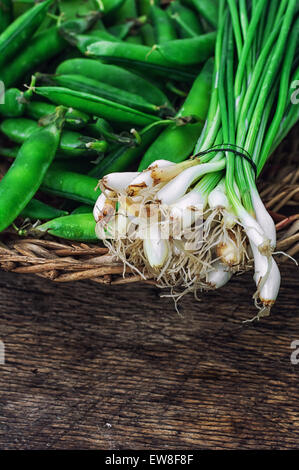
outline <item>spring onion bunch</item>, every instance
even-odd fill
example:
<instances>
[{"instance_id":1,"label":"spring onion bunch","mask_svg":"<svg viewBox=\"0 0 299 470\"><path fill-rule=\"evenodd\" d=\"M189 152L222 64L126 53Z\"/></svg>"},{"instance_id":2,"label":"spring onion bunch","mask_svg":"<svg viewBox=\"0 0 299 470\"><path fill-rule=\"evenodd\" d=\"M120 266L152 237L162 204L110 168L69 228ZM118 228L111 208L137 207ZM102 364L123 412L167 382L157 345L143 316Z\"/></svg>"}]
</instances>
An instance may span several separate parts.
<instances>
[{"instance_id":1,"label":"spring onion bunch","mask_svg":"<svg viewBox=\"0 0 299 470\"><path fill-rule=\"evenodd\" d=\"M97 222L97 234L114 253L143 276L153 276L161 287L181 288L179 292L172 290L173 297L177 299L186 292L218 288L227 283L235 272L253 268L256 287L254 298L259 311L258 317L268 315L276 299L280 285L280 273L273 256L276 244L276 233L273 221L264 206L257 189L256 180L271 154L299 118L299 106L291 103L292 83L299 78L299 71L297 59L299 42L299 21L296 0L256 0L252 1L220 0L212 95L207 119L191 158L178 164L163 160L157 161L143 172L106 175L100 182L102 193L95 207L94 215Z\"/></svg>"}]
</instances>

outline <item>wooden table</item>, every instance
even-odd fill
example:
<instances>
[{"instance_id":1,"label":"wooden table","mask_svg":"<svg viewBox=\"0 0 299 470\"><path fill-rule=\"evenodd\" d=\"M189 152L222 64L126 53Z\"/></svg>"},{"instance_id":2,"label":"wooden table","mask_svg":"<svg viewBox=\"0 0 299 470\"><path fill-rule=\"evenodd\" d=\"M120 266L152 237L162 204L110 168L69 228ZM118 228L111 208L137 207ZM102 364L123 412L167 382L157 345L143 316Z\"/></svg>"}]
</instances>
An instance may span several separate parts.
<instances>
[{"instance_id":1,"label":"wooden table","mask_svg":"<svg viewBox=\"0 0 299 470\"><path fill-rule=\"evenodd\" d=\"M279 299L271 317L254 323L241 323L256 314L251 299L253 284L250 274L237 277L224 289L205 295L199 303L189 296L181 302L180 316L176 313L171 298L159 298L160 291L151 286L133 285L109 288L90 282L60 285L32 276L0 273L1 340L5 343L5 365L0 365L0 449L181 449L194 450L206 448L212 449L299 448L298 366L290 362L291 342L299 339L297 267L288 263L282 269L283 283Z\"/></svg>"}]
</instances>

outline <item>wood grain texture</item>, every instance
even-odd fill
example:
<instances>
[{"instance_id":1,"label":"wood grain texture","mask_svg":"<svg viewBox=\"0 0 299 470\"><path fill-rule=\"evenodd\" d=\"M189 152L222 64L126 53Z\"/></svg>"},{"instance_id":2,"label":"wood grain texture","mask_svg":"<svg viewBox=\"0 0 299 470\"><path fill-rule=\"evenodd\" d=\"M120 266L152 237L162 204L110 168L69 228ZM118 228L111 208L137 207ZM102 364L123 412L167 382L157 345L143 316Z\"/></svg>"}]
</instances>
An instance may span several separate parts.
<instances>
[{"instance_id":1,"label":"wood grain texture","mask_svg":"<svg viewBox=\"0 0 299 470\"><path fill-rule=\"evenodd\" d=\"M298 302L298 270L290 263L282 268L283 280L280 296L271 317L254 323L241 323L256 313L250 299L254 286L250 274L235 277L226 288L205 295L199 303L190 296L182 300L180 317L175 311L170 298L159 298L160 291L151 286L133 285L110 287L85 281L62 285L32 276L0 272L1 339L6 345L6 365L0 365L0 449L192 449L286 449L299 448L299 419L298 400L299 366L290 363L291 342L299 339Z\"/></svg>"}]
</instances>

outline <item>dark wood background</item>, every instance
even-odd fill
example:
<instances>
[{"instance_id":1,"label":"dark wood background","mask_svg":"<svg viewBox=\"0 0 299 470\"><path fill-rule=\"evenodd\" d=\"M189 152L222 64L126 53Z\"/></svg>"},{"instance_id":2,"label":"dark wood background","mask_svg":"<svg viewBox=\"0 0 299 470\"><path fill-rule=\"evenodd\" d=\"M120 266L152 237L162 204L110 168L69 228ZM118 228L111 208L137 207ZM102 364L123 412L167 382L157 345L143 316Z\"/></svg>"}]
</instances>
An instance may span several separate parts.
<instances>
[{"instance_id":1,"label":"dark wood background","mask_svg":"<svg viewBox=\"0 0 299 470\"><path fill-rule=\"evenodd\" d=\"M255 323L241 323L256 314L250 298L254 288L250 273L233 279L229 285L215 293L208 293L199 303L190 296L182 301L180 317L175 311L171 299L159 297L160 291L151 286L139 285L108 287L89 282L60 285L32 276L0 273L1 340L6 344L6 363L0 367L0 449L192 449L284 449L299 448L299 414L298 405L299 365L291 365L291 341L299 339L297 267L289 263L282 268L283 282L279 298L271 316Z\"/></svg>"}]
</instances>

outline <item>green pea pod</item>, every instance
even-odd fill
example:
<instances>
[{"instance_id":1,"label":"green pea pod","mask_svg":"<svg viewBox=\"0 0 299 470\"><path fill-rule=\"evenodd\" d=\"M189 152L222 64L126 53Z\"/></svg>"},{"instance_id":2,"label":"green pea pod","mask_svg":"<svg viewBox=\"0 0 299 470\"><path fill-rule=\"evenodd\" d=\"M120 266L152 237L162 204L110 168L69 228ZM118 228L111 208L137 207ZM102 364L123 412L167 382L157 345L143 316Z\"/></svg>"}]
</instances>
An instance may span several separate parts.
<instances>
[{"instance_id":1,"label":"green pea pod","mask_svg":"<svg viewBox=\"0 0 299 470\"><path fill-rule=\"evenodd\" d=\"M50 6L46 15L36 31L35 31L34 35L37 35L43 31L50 28L56 24L58 19L58 17L56 21L55 14L57 11L56 2L54 1ZM31 2L33 3L37 3L36 0L35 2ZM13 0L13 1L15 5L15 1Z\"/></svg>"},{"instance_id":2,"label":"green pea pod","mask_svg":"<svg viewBox=\"0 0 299 470\"><path fill-rule=\"evenodd\" d=\"M141 171L145 169L156 160L161 158L172 161L176 163L186 159L191 153L203 127L202 123L197 123L195 124L186 124L185 126L177 127L170 127L164 130L144 155L139 166L138 171Z\"/></svg>"},{"instance_id":3,"label":"green pea pod","mask_svg":"<svg viewBox=\"0 0 299 470\"><path fill-rule=\"evenodd\" d=\"M96 11L88 12L82 16L77 13L75 17L64 22L59 25L59 29L61 34L81 34L85 32L91 28L98 23L99 14Z\"/></svg>"},{"instance_id":4,"label":"green pea pod","mask_svg":"<svg viewBox=\"0 0 299 470\"><path fill-rule=\"evenodd\" d=\"M19 84L24 76L36 70L37 67L42 63L49 60L64 49L66 42L60 35L57 27L53 27L40 33L30 40L27 46L14 60L9 63L1 73L1 77L6 87L9 87L16 84Z\"/></svg>"},{"instance_id":5,"label":"green pea pod","mask_svg":"<svg viewBox=\"0 0 299 470\"><path fill-rule=\"evenodd\" d=\"M124 40L128 35L137 22L133 20L120 24L116 24L108 29L108 32L114 36L118 40Z\"/></svg>"},{"instance_id":6,"label":"green pea pod","mask_svg":"<svg viewBox=\"0 0 299 470\"><path fill-rule=\"evenodd\" d=\"M155 34L154 29L152 25L148 23L146 23L140 28L140 32L143 40L144 45L152 47L155 43Z\"/></svg>"},{"instance_id":7,"label":"green pea pod","mask_svg":"<svg viewBox=\"0 0 299 470\"><path fill-rule=\"evenodd\" d=\"M67 107L73 107L88 114L93 115L127 126L145 126L155 121L159 121L159 117L144 113L140 111L130 108L119 103L112 102L101 97L60 87L38 87L34 89L37 94L46 98L58 105L63 105Z\"/></svg>"},{"instance_id":8,"label":"green pea pod","mask_svg":"<svg viewBox=\"0 0 299 470\"><path fill-rule=\"evenodd\" d=\"M38 220L50 220L59 217L64 216L68 214L68 212L52 207L38 200L33 198L28 204L22 211L20 215L24 218L28 218Z\"/></svg>"},{"instance_id":9,"label":"green pea pod","mask_svg":"<svg viewBox=\"0 0 299 470\"><path fill-rule=\"evenodd\" d=\"M12 1L10 0L1 0L0 3L0 33L2 33L9 25L12 21L13 17L13 10Z\"/></svg>"},{"instance_id":10,"label":"green pea pod","mask_svg":"<svg viewBox=\"0 0 299 470\"><path fill-rule=\"evenodd\" d=\"M26 107L23 92L15 88L10 88L5 92L4 99L4 103L0 105L0 115L7 117L19 117L23 115L25 111Z\"/></svg>"},{"instance_id":11,"label":"green pea pod","mask_svg":"<svg viewBox=\"0 0 299 470\"><path fill-rule=\"evenodd\" d=\"M114 24L120 24L126 22L130 19L135 18L138 16L136 4L135 0L125 0L123 4L116 10L114 14L113 13Z\"/></svg>"},{"instance_id":12,"label":"green pea pod","mask_svg":"<svg viewBox=\"0 0 299 470\"><path fill-rule=\"evenodd\" d=\"M193 84L185 100L177 114L177 117L186 117L191 116L200 122L204 123L207 113L207 106L209 103L209 99L211 91L211 83L213 74L214 62L212 58L207 61L196 79Z\"/></svg>"},{"instance_id":13,"label":"green pea pod","mask_svg":"<svg viewBox=\"0 0 299 470\"><path fill-rule=\"evenodd\" d=\"M152 5L150 11L150 18L154 27L155 39L156 44L163 44L163 43L177 39L176 32L172 21L166 11L155 5Z\"/></svg>"},{"instance_id":14,"label":"green pea pod","mask_svg":"<svg viewBox=\"0 0 299 470\"><path fill-rule=\"evenodd\" d=\"M87 34L77 34L61 33L67 42L78 49L82 55L85 55L89 46L94 43L98 41L107 41L111 42L115 41L116 42L120 40L114 36L106 31L99 30L101 31L95 30L97 31L91 31Z\"/></svg>"},{"instance_id":15,"label":"green pea pod","mask_svg":"<svg viewBox=\"0 0 299 470\"><path fill-rule=\"evenodd\" d=\"M54 113L56 108L55 105L45 102L35 101L31 101L26 104L25 113L34 120L38 120L50 114ZM66 113L65 118L65 127L73 129L80 129L88 124L90 117L86 114L72 108L69 108Z\"/></svg>"},{"instance_id":16,"label":"green pea pod","mask_svg":"<svg viewBox=\"0 0 299 470\"><path fill-rule=\"evenodd\" d=\"M106 30L106 26L104 24L102 19L98 19L95 23L90 30L90 32L103 31L105 31Z\"/></svg>"},{"instance_id":17,"label":"green pea pod","mask_svg":"<svg viewBox=\"0 0 299 470\"><path fill-rule=\"evenodd\" d=\"M125 42L131 44L137 44L141 45L143 44L143 40L142 36L139 31L138 34L132 34L128 36L124 39Z\"/></svg>"},{"instance_id":18,"label":"green pea pod","mask_svg":"<svg viewBox=\"0 0 299 470\"><path fill-rule=\"evenodd\" d=\"M0 36L0 59L1 79L2 76L4 65L6 66L9 59L21 49L22 49L28 40L39 26L53 0L47 0L34 6L16 19L15 21L10 24Z\"/></svg>"},{"instance_id":19,"label":"green pea pod","mask_svg":"<svg viewBox=\"0 0 299 470\"><path fill-rule=\"evenodd\" d=\"M78 16L86 15L91 11L100 11L104 17L105 16L108 15L116 10L121 7L125 0L83 0L59 0L59 6L60 12L67 18L75 18Z\"/></svg>"},{"instance_id":20,"label":"green pea pod","mask_svg":"<svg viewBox=\"0 0 299 470\"><path fill-rule=\"evenodd\" d=\"M34 231L41 232L46 232L54 236L59 237L65 239L76 241L98 241L95 233L95 229L96 223L92 213L87 213L83 214L74 214L62 217L49 221L44 224L37 227Z\"/></svg>"},{"instance_id":21,"label":"green pea pod","mask_svg":"<svg viewBox=\"0 0 299 470\"><path fill-rule=\"evenodd\" d=\"M98 14L94 13L91 13L78 19L69 20L63 23L59 27L59 32L67 42L75 46L84 53L84 46L85 42L94 42L96 39L93 38L100 38L97 40L102 40L103 38L106 40L113 40L114 36L107 33L104 27L100 29L91 29L94 25L99 23L98 18ZM88 35L86 35L86 31L88 31Z\"/></svg>"},{"instance_id":22,"label":"green pea pod","mask_svg":"<svg viewBox=\"0 0 299 470\"><path fill-rule=\"evenodd\" d=\"M158 5L160 3L159 0L136 0L137 2L137 6L138 14L141 15L148 15L150 11L151 6L154 4L154 5Z\"/></svg>"},{"instance_id":23,"label":"green pea pod","mask_svg":"<svg viewBox=\"0 0 299 470\"><path fill-rule=\"evenodd\" d=\"M59 6L59 10L60 14L64 17L68 19L75 19L78 15L81 16L88 14L89 12L98 8L97 2L94 0L59 0L58 4Z\"/></svg>"},{"instance_id":24,"label":"green pea pod","mask_svg":"<svg viewBox=\"0 0 299 470\"><path fill-rule=\"evenodd\" d=\"M93 210L92 206L83 204L83 205L78 206L77 208L72 211L72 215L79 214L92 214Z\"/></svg>"},{"instance_id":25,"label":"green pea pod","mask_svg":"<svg viewBox=\"0 0 299 470\"><path fill-rule=\"evenodd\" d=\"M143 38L140 31L136 34L132 34L124 39L124 41L130 44L139 44L144 45Z\"/></svg>"},{"instance_id":26,"label":"green pea pod","mask_svg":"<svg viewBox=\"0 0 299 470\"><path fill-rule=\"evenodd\" d=\"M210 32L196 37L171 41L167 43L158 45L157 50L167 61L173 65L180 66L184 66L195 65L205 61L213 55L215 46L216 34L215 32Z\"/></svg>"},{"instance_id":27,"label":"green pea pod","mask_svg":"<svg viewBox=\"0 0 299 470\"><path fill-rule=\"evenodd\" d=\"M138 44L142 45L143 43L143 39L141 34L139 33L137 34L133 34L125 38L125 42L132 44Z\"/></svg>"},{"instance_id":28,"label":"green pea pod","mask_svg":"<svg viewBox=\"0 0 299 470\"><path fill-rule=\"evenodd\" d=\"M28 89L24 92L23 92L16 88L10 88L5 91L4 100L3 104L0 103L0 115L7 117L18 117L22 116L25 112L27 104L32 99L33 88L35 84L35 77L32 77L30 85ZM55 112L56 108L52 111Z\"/></svg>"},{"instance_id":29,"label":"green pea pod","mask_svg":"<svg viewBox=\"0 0 299 470\"><path fill-rule=\"evenodd\" d=\"M183 105L178 114L178 117L184 117L193 116L199 121L194 124L188 124L181 126L176 126L172 125L163 131L150 147L144 155L139 166L139 172L145 169L154 161L158 159L163 158L177 163L187 158L193 150L197 140L203 127L208 109L210 97L213 72L213 61L211 58L205 65L195 81Z\"/></svg>"},{"instance_id":30,"label":"green pea pod","mask_svg":"<svg viewBox=\"0 0 299 470\"><path fill-rule=\"evenodd\" d=\"M199 36L203 33L203 30L197 16L194 11L182 5L179 1L175 0L175 1L171 3L167 11L175 23L180 34L181 38L187 38Z\"/></svg>"},{"instance_id":31,"label":"green pea pod","mask_svg":"<svg viewBox=\"0 0 299 470\"><path fill-rule=\"evenodd\" d=\"M124 42L119 42L99 41L88 45L86 55L97 57L106 62L114 64L119 64L127 67L131 67L135 69L149 72L158 75L166 76L166 77L178 80L190 80L194 79L196 75L192 70L177 66L174 67L173 61L168 60L156 49L164 45L154 47L152 48L147 46L136 44L128 44ZM210 41L209 49L213 54L213 45L214 41ZM177 48L181 46L177 39L176 41L171 41L176 43ZM179 50L176 51L172 50L172 53L181 55ZM202 55L205 53L202 50Z\"/></svg>"},{"instance_id":32,"label":"green pea pod","mask_svg":"<svg viewBox=\"0 0 299 470\"><path fill-rule=\"evenodd\" d=\"M89 172L91 164L86 158L86 156L83 162L80 157L76 160L73 155L68 155L64 153L58 151L55 156L55 164L62 163L71 162L72 167L76 171L80 171L84 172L86 166L88 168L85 170ZM10 147L6 148L4 147L0 147L0 156L11 159L16 159L20 146L15 147ZM86 155L96 158L98 157L98 153L91 153L89 149L89 151ZM107 148L107 144L105 141L105 148ZM91 140L90 138L86 140ZM76 166L77 163L78 169Z\"/></svg>"},{"instance_id":33,"label":"green pea pod","mask_svg":"<svg viewBox=\"0 0 299 470\"><path fill-rule=\"evenodd\" d=\"M83 18L66 22L59 26L52 27L37 34L30 40L22 52L14 58L14 60L9 63L1 73L1 77L7 88L22 81L23 77L30 73L35 72L38 66L48 61L63 51L67 44L66 40L63 37L62 32L74 33L86 31L94 21L95 15L93 14Z\"/></svg>"},{"instance_id":34,"label":"green pea pod","mask_svg":"<svg viewBox=\"0 0 299 470\"><path fill-rule=\"evenodd\" d=\"M12 118L10 119L6 119L1 123L0 128L3 133L14 142L21 144L25 142L29 138L40 128L39 124L35 121L25 118ZM80 134L73 131L64 130L61 135L59 147L60 156L64 155L66 157L74 158L84 156L93 156L97 155L86 147L86 143L91 141L92 139L80 135Z\"/></svg>"},{"instance_id":35,"label":"green pea pod","mask_svg":"<svg viewBox=\"0 0 299 470\"><path fill-rule=\"evenodd\" d=\"M51 167L57 170L71 172L80 173L78 174L86 175L91 169L95 165L88 160L84 159L85 160L79 159L62 159L58 160L57 157Z\"/></svg>"},{"instance_id":36,"label":"green pea pod","mask_svg":"<svg viewBox=\"0 0 299 470\"><path fill-rule=\"evenodd\" d=\"M60 64L56 70L56 74L76 74L88 77L92 77L96 80L118 88L121 83L122 88L132 93L142 96L145 100L158 106L171 106L165 94L157 87L139 75L124 69L115 65L101 63L97 60L82 58L70 59Z\"/></svg>"},{"instance_id":37,"label":"green pea pod","mask_svg":"<svg viewBox=\"0 0 299 470\"><path fill-rule=\"evenodd\" d=\"M217 27L218 19L218 1L216 0L184 0L189 5L194 7L198 12L209 24L215 28Z\"/></svg>"},{"instance_id":38,"label":"green pea pod","mask_svg":"<svg viewBox=\"0 0 299 470\"><path fill-rule=\"evenodd\" d=\"M27 205L39 188L47 171L55 156L59 143L62 127L64 120L64 110L60 108L52 122L44 128L39 129L31 135L21 147L19 151L16 159L8 171L2 179L0 183L0 231L4 230L11 224Z\"/></svg>"},{"instance_id":39,"label":"green pea pod","mask_svg":"<svg viewBox=\"0 0 299 470\"><path fill-rule=\"evenodd\" d=\"M41 188L42 191L51 194L64 198L73 200L90 205L94 205L100 193L100 190L96 190L98 183L98 179L89 176L66 170L55 164L48 170L44 178Z\"/></svg>"},{"instance_id":40,"label":"green pea pod","mask_svg":"<svg viewBox=\"0 0 299 470\"><path fill-rule=\"evenodd\" d=\"M110 33L106 30L96 30L94 31L90 31L86 34L82 34L72 35L65 38L72 44L76 46L84 55L87 49L87 46L97 41L105 41L118 42L119 40L117 37Z\"/></svg>"},{"instance_id":41,"label":"green pea pod","mask_svg":"<svg viewBox=\"0 0 299 470\"><path fill-rule=\"evenodd\" d=\"M131 34L127 36L124 40L126 43L133 44L137 44L142 45L143 43L143 39L141 34L140 31L136 34Z\"/></svg>"},{"instance_id":42,"label":"green pea pod","mask_svg":"<svg viewBox=\"0 0 299 470\"><path fill-rule=\"evenodd\" d=\"M100 7L101 12L102 10L103 15L106 15L116 11L117 9L121 8L125 1L126 0L101 0L102 7Z\"/></svg>"},{"instance_id":43,"label":"green pea pod","mask_svg":"<svg viewBox=\"0 0 299 470\"><path fill-rule=\"evenodd\" d=\"M120 103L126 106L146 112L152 113L156 113L159 111L159 107L148 102L140 96L129 92L125 89L120 89L106 83L100 82L94 79L79 75L60 75L50 76L41 74L38 76L54 85L56 85L78 91L87 93Z\"/></svg>"}]
</instances>

